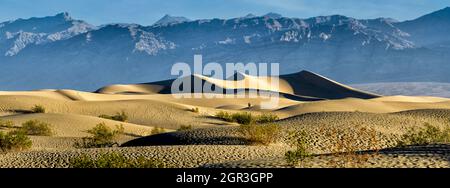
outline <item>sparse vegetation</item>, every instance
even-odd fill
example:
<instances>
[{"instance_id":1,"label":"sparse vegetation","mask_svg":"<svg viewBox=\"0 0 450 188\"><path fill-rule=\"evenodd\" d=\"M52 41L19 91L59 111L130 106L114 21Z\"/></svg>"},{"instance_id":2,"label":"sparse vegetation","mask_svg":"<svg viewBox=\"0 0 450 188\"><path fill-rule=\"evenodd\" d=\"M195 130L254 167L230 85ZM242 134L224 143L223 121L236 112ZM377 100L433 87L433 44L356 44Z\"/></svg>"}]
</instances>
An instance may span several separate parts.
<instances>
[{"instance_id":1,"label":"sparse vegetation","mask_svg":"<svg viewBox=\"0 0 450 188\"><path fill-rule=\"evenodd\" d=\"M199 108L197 107L193 108L191 108L190 111L194 113L199 113Z\"/></svg>"},{"instance_id":2,"label":"sparse vegetation","mask_svg":"<svg viewBox=\"0 0 450 188\"><path fill-rule=\"evenodd\" d=\"M268 145L272 143L276 142L279 137L281 131L279 125L275 124L267 124L261 125L251 124L249 125L241 125L239 129L239 131L244 137L244 138L252 144L257 145L261 144L264 145Z\"/></svg>"},{"instance_id":3,"label":"sparse vegetation","mask_svg":"<svg viewBox=\"0 0 450 188\"><path fill-rule=\"evenodd\" d=\"M277 115L268 113L263 113L265 114L262 114L258 116L257 117L256 122L261 123L271 123L276 121L280 119L279 118Z\"/></svg>"},{"instance_id":4,"label":"sparse vegetation","mask_svg":"<svg viewBox=\"0 0 450 188\"><path fill-rule=\"evenodd\" d=\"M329 161L329 165L333 167L346 168L364 167L367 163L370 157L377 155L379 150L378 145L379 140L378 135L375 129L370 128L366 128L359 125L353 125L352 132L350 133L342 128L332 128L324 129L323 128L321 132L329 138L333 140L334 145L330 148L331 150L331 155L335 157ZM361 148L358 142L365 142L366 148ZM370 153L359 152L363 149L368 150L375 150Z\"/></svg>"},{"instance_id":5,"label":"sparse vegetation","mask_svg":"<svg viewBox=\"0 0 450 188\"><path fill-rule=\"evenodd\" d=\"M181 125L179 129L177 129L177 131L181 131L188 130L192 129L192 125L182 125L182 127Z\"/></svg>"},{"instance_id":6,"label":"sparse vegetation","mask_svg":"<svg viewBox=\"0 0 450 188\"><path fill-rule=\"evenodd\" d=\"M235 113L231 115L233 122L236 122L243 125L249 125L255 123L255 119L253 115L252 117L252 114L248 112L244 112L240 113Z\"/></svg>"},{"instance_id":7,"label":"sparse vegetation","mask_svg":"<svg viewBox=\"0 0 450 188\"><path fill-rule=\"evenodd\" d=\"M165 132L163 128L158 127L154 127L151 132L151 136L152 135L160 134Z\"/></svg>"},{"instance_id":8,"label":"sparse vegetation","mask_svg":"<svg viewBox=\"0 0 450 188\"><path fill-rule=\"evenodd\" d=\"M48 123L39 121L40 120L30 120L23 123L21 129L20 127L20 131L21 131L28 135L45 136L51 136L53 133L51 127L52 126Z\"/></svg>"},{"instance_id":9,"label":"sparse vegetation","mask_svg":"<svg viewBox=\"0 0 450 188\"><path fill-rule=\"evenodd\" d=\"M122 111L120 112L119 112L114 115L105 115L105 114L98 116L101 118L108 119L116 121L125 122L127 122L128 118L128 115L124 112L126 111Z\"/></svg>"},{"instance_id":10,"label":"sparse vegetation","mask_svg":"<svg viewBox=\"0 0 450 188\"><path fill-rule=\"evenodd\" d=\"M0 127L8 128L12 128L14 127L14 123L12 121L8 120L4 120L0 119Z\"/></svg>"},{"instance_id":11,"label":"sparse vegetation","mask_svg":"<svg viewBox=\"0 0 450 188\"><path fill-rule=\"evenodd\" d=\"M446 126L446 127L442 129L438 127L432 125L428 123L425 123L423 127L424 128L415 128L408 130L408 132L402 136L400 140L398 142L398 146L403 147L403 146L412 145L424 145L440 143L449 143L450 141L450 126Z\"/></svg>"},{"instance_id":12,"label":"sparse vegetation","mask_svg":"<svg viewBox=\"0 0 450 188\"><path fill-rule=\"evenodd\" d=\"M31 112L34 113L46 113L46 110L44 106L40 105L35 105L35 106L31 108Z\"/></svg>"},{"instance_id":13,"label":"sparse vegetation","mask_svg":"<svg viewBox=\"0 0 450 188\"><path fill-rule=\"evenodd\" d=\"M143 157L135 158L127 158L123 155L118 153L105 153L96 158L88 155L82 155L82 156L70 159L69 164L71 168L162 168L167 167L165 163L161 161L153 159L148 159Z\"/></svg>"},{"instance_id":14,"label":"sparse vegetation","mask_svg":"<svg viewBox=\"0 0 450 188\"><path fill-rule=\"evenodd\" d=\"M216 113L215 116L216 117L220 119L228 122L232 122L234 121L232 117L231 113L229 113L224 111L220 111Z\"/></svg>"},{"instance_id":15,"label":"sparse vegetation","mask_svg":"<svg viewBox=\"0 0 450 188\"><path fill-rule=\"evenodd\" d=\"M27 149L28 149L32 146L32 142L28 136L22 131L13 131L6 133L0 132L0 148L1 152L17 151L21 151Z\"/></svg>"},{"instance_id":16,"label":"sparse vegetation","mask_svg":"<svg viewBox=\"0 0 450 188\"><path fill-rule=\"evenodd\" d=\"M108 127L107 127L105 123L102 123L98 124L93 128L87 131L89 133L93 135L90 137L84 137L81 142L77 142L75 143L75 147L80 148L95 148L112 147L116 145L118 145L118 143L114 141L119 134L123 134L124 130L123 125L116 125L116 129L114 130Z\"/></svg>"},{"instance_id":17,"label":"sparse vegetation","mask_svg":"<svg viewBox=\"0 0 450 188\"><path fill-rule=\"evenodd\" d=\"M285 158L287 162L293 166L295 166L298 162L302 162L307 158L311 157L312 156L309 140L306 131L302 130L303 131L292 133L291 134L293 139L291 145L294 149L295 150L287 151L285 154Z\"/></svg>"},{"instance_id":18,"label":"sparse vegetation","mask_svg":"<svg viewBox=\"0 0 450 188\"><path fill-rule=\"evenodd\" d=\"M228 122L234 122L245 125L248 125L256 123L270 123L275 121L279 119L278 115L268 113L255 116L248 112L231 113L220 111L221 112L217 112L215 116L218 118Z\"/></svg>"}]
</instances>

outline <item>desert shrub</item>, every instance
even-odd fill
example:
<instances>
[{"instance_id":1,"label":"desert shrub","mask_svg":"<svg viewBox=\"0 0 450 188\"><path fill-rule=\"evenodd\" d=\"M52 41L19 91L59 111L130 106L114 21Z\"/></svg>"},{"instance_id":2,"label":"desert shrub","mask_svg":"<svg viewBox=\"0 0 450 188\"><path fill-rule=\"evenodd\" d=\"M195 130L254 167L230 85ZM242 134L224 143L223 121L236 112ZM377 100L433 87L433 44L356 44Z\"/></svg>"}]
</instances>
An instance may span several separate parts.
<instances>
[{"instance_id":1,"label":"desert shrub","mask_svg":"<svg viewBox=\"0 0 450 188\"><path fill-rule=\"evenodd\" d=\"M411 129L405 134L400 139L397 144L401 147L409 145L425 145L439 143L449 143L450 141L450 126L447 126L443 129L433 126L428 123L425 123L423 128L418 129L416 128Z\"/></svg>"},{"instance_id":2,"label":"desert shrub","mask_svg":"<svg viewBox=\"0 0 450 188\"><path fill-rule=\"evenodd\" d=\"M262 114L258 116L257 115L256 122L259 123L271 123L276 121L280 119L279 118L277 115L268 113L263 113L265 114Z\"/></svg>"},{"instance_id":3,"label":"desert shrub","mask_svg":"<svg viewBox=\"0 0 450 188\"><path fill-rule=\"evenodd\" d=\"M233 122L236 122L243 125L249 125L254 123L255 122L255 118L254 117L251 113L246 112L242 112L240 113L236 113L232 114L232 118Z\"/></svg>"},{"instance_id":4,"label":"desert shrub","mask_svg":"<svg viewBox=\"0 0 450 188\"><path fill-rule=\"evenodd\" d=\"M30 120L23 123L21 128L19 129L22 131L26 134L29 135L48 136L52 136L52 132L51 125L45 122L42 122L38 120Z\"/></svg>"},{"instance_id":5,"label":"desert shrub","mask_svg":"<svg viewBox=\"0 0 450 188\"><path fill-rule=\"evenodd\" d=\"M229 113L227 112L219 111L221 112L216 113L216 117L228 122L234 122L245 125L249 125L255 123L269 123L274 122L280 118L276 115L267 113L255 116L248 112Z\"/></svg>"},{"instance_id":6,"label":"desert shrub","mask_svg":"<svg viewBox=\"0 0 450 188\"><path fill-rule=\"evenodd\" d=\"M165 132L163 128L158 127L154 127L151 132L151 136L152 135L160 134Z\"/></svg>"},{"instance_id":7,"label":"desert shrub","mask_svg":"<svg viewBox=\"0 0 450 188\"><path fill-rule=\"evenodd\" d=\"M368 160L373 156L377 155L379 150L378 146L380 138L375 129L371 128L366 128L359 125L353 125L351 132L342 128L331 127L326 129L322 129L320 132L329 138L333 144L330 148L331 152L330 154L334 157L328 162L330 166L334 167L343 168L348 168L363 167L368 164ZM372 152L361 152L362 149L367 150L375 150Z\"/></svg>"},{"instance_id":8,"label":"desert shrub","mask_svg":"<svg viewBox=\"0 0 450 188\"><path fill-rule=\"evenodd\" d=\"M251 113L246 112L236 113L230 113L221 111L217 113L216 112L216 117L225 121L230 122L235 122L241 124L247 125L251 124L255 122L254 118Z\"/></svg>"},{"instance_id":9,"label":"desert shrub","mask_svg":"<svg viewBox=\"0 0 450 188\"><path fill-rule=\"evenodd\" d=\"M45 113L46 111L45 107L41 105L36 105L32 107L31 110L32 113Z\"/></svg>"},{"instance_id":10,"label":"desert shrub","mask_svg":"<svg viewBox=\"0 0 450 188\"><path fill-rule=\"evenodd\" d=\"M293 166L295 166L299 161L302 162L307 158L308 158L312 156L309 140L306 131L302 130L303 131L292 133L291 132L292 136L291 137L293 138L292 143L289 144L293 147L294 147L294 150L288 151L285 154L285 158L287 162Z\"/></svg>"},{"instance_id":11,"label":"desert shrub","mask_svg":"<svg viewBox=\"0 0 450 188\"><path fill-rule=\"evenodd\" d=\"M73 158L69 160L69 166L72 168L162 168L166 167L165 163L161 161L153 159L149 159L141 157L134 159L130 159L121 154L115 153L105 153L96 158L88 155L83 155L79 157Z\"/></svg>"},{"instance_id":12,"label":"desert shrub","mask_svg":"<svg viewBox=\"0 0 450 188\"><path fill-rule=\"evenodd\" d=\"M105 114L98 116L101 118L108 119L116 121L127 122L128 118L128 116L124 111L120 111L122 112L119 112L114 115L105 115Z\"/></svg>"},{"instance_id":13,"label":"desert shrub","mask_svg":"<svg viewBox=\"0 0 450 188\"><path fill-rule=\"evenodd\" d=\"M199 113L199 108L197 107L193 108L191 108L190 111L195 113Z\"/></svg>"},{"instance_id":14,"label":"desert shrub","mask_svg":"<svg viewBox=\"0 0 450 188\"><path fill-rule=\"evenodd\" d=\"M0 119L0 127L11 128L15 127L14 126L14 123L12 121L8 120L4 120Z\"/></svg>"},{"instance_id":15,"label":"desert shrub","mask_svg":"<svg viewBox=\"0 0 450 188\"><path fill-rule=\"evenodd\" d=\"M179 129L177 129L177 131L181 131L188 130L192 129L192 125L182 125L182 127L181 125Z\"/></svg>"},{"instance_id":16,"label":"desert shrub","mask_svg":"<svg viewBox=\"0 0 450 188\"><path fill-rule=\"evenodd\" d=\"M225 121L229 122L233 122L233 119L231 114L227 112L221 111L220 111L216 113L215 116L216 117Z\"/></svg>"},{"instance_id":17,"label":"desert shrub","mask_svg":"<svg viewBox=\"0 0 450 188\"><path fill-rule=\"evenodd\" d=\"M32 146L32 142L28 136L22 131L13 131L6 133L0 132L0 148L1 152L16 151L21 151L29 148Z\"/></svg>"},{"instance_id":18,"label":"desert shrub","mask_svg":"<svg viewBox=\"0 0 450 188\"><path fill-rule=\"evenodd\" d=\"M113 140L120 134L123 134L124 130L123 125L116 125L116 129L114 130L108 127L107 127L105 123L99 123L93 128L87 131L89 133L93 135L90 137L84 137L81 142L77 142L75 143L75 147L80 148L96 148L111 147L119 144Z\"/></svg>"},{"instance_id":19,"label":"desert shrub","mask_svg":"<svg viewBox=\"0 0 450 188\"><path fill-rule=\"evenodd\" d=\"M239 131L247 141L248 141L252 144L259 145L259 144L266 145L276 142L279 136L281 131L279 125L275 124L267 124L261 125L251 124L249 125L241 125L239 129Z\"/></svg>"}]
</instances>

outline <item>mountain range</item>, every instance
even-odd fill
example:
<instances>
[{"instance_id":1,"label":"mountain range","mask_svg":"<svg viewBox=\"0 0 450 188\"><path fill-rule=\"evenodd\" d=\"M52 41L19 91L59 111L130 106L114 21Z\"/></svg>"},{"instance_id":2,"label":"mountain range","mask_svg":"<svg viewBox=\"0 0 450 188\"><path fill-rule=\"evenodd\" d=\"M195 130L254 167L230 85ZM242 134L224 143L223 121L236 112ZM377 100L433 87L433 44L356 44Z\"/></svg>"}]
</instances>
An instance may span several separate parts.
<instances>
[{"instance_id":1,"label":"mountain range","mask_svg":"<svg viewBox=\"0 0 450 188\"><path fill-rule=\"evenodd\" d=\"M250 15L229 19L209 19L195 20L167 15L150 27L136 24L110 24L95 26L85 21L74 19L67 13L62 13L52 16L39 18L19 19L0 23L0 90L28 90L49 88L60 89L66 88L91 91L108 84L142 83L173 78L169 71L175 62L193 63L193 54L203 54L203 62L231 63L248 62L280 63L281 75L307 70L321 74L338 81L351 84L381 82L450 82L450 34L450 6L415 19L401 22L391 18L357 19L341 15L321 16L303 19L285 17L279 14L271 13L261 16Z\"/></svg>"}]
</instances>

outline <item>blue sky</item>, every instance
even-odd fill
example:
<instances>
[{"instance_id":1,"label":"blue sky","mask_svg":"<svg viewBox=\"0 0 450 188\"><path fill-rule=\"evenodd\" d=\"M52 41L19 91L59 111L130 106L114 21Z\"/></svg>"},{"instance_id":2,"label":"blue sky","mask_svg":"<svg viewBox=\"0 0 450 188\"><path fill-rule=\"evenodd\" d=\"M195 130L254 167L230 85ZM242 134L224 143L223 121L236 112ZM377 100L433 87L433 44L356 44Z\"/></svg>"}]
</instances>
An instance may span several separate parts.
<instances>
[{"instance_id":1,"label":"blue sky","mask_svg":"<svg viewBox=\"0 0 450 188\"><path fill-rule=\"evenodd\" d=\"M215 18L229 18L243 16L249 13L258 15L262 15L268 12L276 12L285 16L302 18L323 15L339 14L359 18L391 17L400 20L408 20L450 6L450 0L0 0L0 21L12 20L18 18L38 17L52 15L61 12L69 12L72 17L84 20L97 25L109 23L136 23L146 25L150 25L167 13L176 16L184 16L192 19Z\"/></svg>"}]
</instances>

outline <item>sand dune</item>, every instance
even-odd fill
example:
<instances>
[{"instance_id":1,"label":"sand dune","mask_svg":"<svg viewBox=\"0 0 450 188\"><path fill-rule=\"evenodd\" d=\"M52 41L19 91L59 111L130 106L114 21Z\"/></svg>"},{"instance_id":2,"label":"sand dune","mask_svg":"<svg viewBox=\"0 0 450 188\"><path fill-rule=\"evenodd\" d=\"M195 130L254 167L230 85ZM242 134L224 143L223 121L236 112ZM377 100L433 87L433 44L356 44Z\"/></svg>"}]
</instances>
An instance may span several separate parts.
<instances>
[{"instance_id":1,"label":"sand dune","mask_svg":"<svg viewBox=\"0 0 450 188\"><path fill-rule=\"evenodd\" d=\"M36 114L20 114L3 117L1 118L5 120L10 120L14 122L16 126L20 126L24 122L30 120L39 120L45 122L50 123L53 131L54 131L54 136L59 137L79 137L90 136L86 131L96 126L98 123L103 123L114 130L116 125L123 125L125 133L138 136L143 136L150 135L152 129L154 128L150 126L145 126L133 124L132 123L120 122L110 120L96 117L81 115L69 114L40 113Z\"/></svg>"},{"instance_id":2,"label":"sand dune","mask_svg":"<svg viewBox=\"0 0 450 188\"><path fill-rule=\"evenodd\" d=\"M289 138L293 131L307 130L309 139L314 147L314 151L318 153L328 153L332 148L333 143L337 139L325 134L326 130L333 128L341 129L345 134L354 135L356 144L362 150L370 149L365 141L369 139L370 135L358 135L352 130L356 126L373 129L380 135L376 147L383 148L392 147L396 145L396 138L404 133L414 126L420 127L427 123L440 127L445 127L448 122L447 118L450 114L450 109L444 110L420 110L406 111L399 113L389 113L385 114L358 112L326 112L312 113L300 115L281 120L277 122L282 128L282 136L277 145L280 146L287 145ZM168 145L244 145L248 142L239 134L238 127L218 127L214 128L206 128L190 130L179 132L173 132L140 138L127 142L122 146L145 146ZM370 146L375 148L375 145Z\"/></svg>"},{"instance_id":3,"label":"sand dune","mask_svg":"<svg viewBox=\"0 0 450 188\"><path fill-rule=\"evenodd\" d=\"M319 98L330 99L355 98L369 99L379 97L380 95L375 94L355 89L351 87L337 82L317 74L307 71L300 71L302 72L286 75L279 76L280 78L286 81L294 89L294 94L304 96L311 96Z\"/></svg>"},{"instance_id":4,"label":"sand dune","mask_svg":"<svg viewBox=\"0 0 450 188\"><path fill-rule=\"evenodd\" d=\"M210 84L216 88L225 89L224 93L210 93L209 98L201 95L197 98L183 98L184 93L171 93L172 80L140 84L118 85L105 86L94 92L87 92L72 90L52 90L0 92L0 119L10 120L17 126L26 121L35 119L50 123L56 135L50 137L32 136L33 146L32 151L0 156L0 166L28 166L36 167L45 166L67 166L67 157L79 155L79 152L93 154L108 150L99 149L81 150L73 148L73 143L81 138L88 135L87 130L102 122L112 128L119 124L123 125L125 132L117 141L125 146L131 146L139 148L112 148L111 150L127 153L131 157L137 152L141 155L156 155L160 158L167 159L174 153L180 158L189 157L178 162L168 162L175 167L195 167L212 165L218 163L232 165L251 165L275 156L275 161L282 157L287 148L288 132L305 128L315 144L315 153L320 154L328 152L331 145L330 138L325 137L319 130L335 127L345 130L343 134L354 134L354 125L374 128L382 137L377 146L384 148L393 146L396 138L410 127L427 123L442 126L448 121L450 106L450 99L424 96L382 96L358 90L305 70L298 73L280 76L279 87L275 87L268 76L260 78L239 73L224 80L198 75L194 75L183 78ZM269 147L254 147L242 146L248 144L238 132L238 124L225 122L213 116L219 111L238 112L250 112L254 114L271 113L279 116L281 120L277 122L283 129L281 142ZM262 97L254 90L280 94L275 98L279 105L273 109L263 109L261 103L270 100ZM124 111L128 116L127 123L98 118L101 115L112 115ZM362 150L368 149L364 143L365 137L356 134L358 148ZM34 105L40 105L46 108L46 113L30 113ZM149 136L154 127L165 128L167 133ZM173 131L183 126L191 126L193 130ZM203 145L204 151L189 145ZM200 162L193 158L194 154L202 157ZM216 157L221 160L208 159L203 156ZM440 161L433 161L438 166L442 166ZM192 87L188 95L196 92ZM238 160L251 160L239 163ZM239 152L238 157L232 152ZM241 89L246 92L237 93ZM254 157L252 152L258 152ZM53 157L47 158L40 155Z\"/></svg>"},{"instance_id":5,"label":"sand dune","mask_svg":"<svg viewBox=\"0 0 450 188\"><path fill-rule=\"evenodd\" d=\"M374 100L368 100L351 98L335 100L318 101L316 102L301 103L276 110L276 112L281 114L285 116L290 116L307 113L316 112L361 112L384 113L398 112L402 111L420 109L450 109L450 101L438 102L424 102L424 100L418 100L421 102L414 100L407 102L403 100L399 102L388 98L385 101L383 96Z\"/></svg>"},{"instance_id":6,"label":"sand dune","mask_svg":"<svg viewBox=\"0 0 450 188\"><path fill-rule=\"evenodd\" d=\"M450 99L448 98L437 97L421 96L385 96L387 97L383 97L371 99L371 100L375 101L392 102L419 102L430 103L443 102L450 101Z\"/></svg>"},{"instance_id":7,"label":"sand dune","mask_svg":"<svg viewBox=\"0 0 450 188\"><path fill-rule=\"evenodd\" d=\"M272 77L257 77L240 73L235 74L234 78L224 80L198 75L194 75L182 78L181 80L191 81L191 83L199 82L203 85L206 83L215 86L216 89L228 90L243 89L268 91L272 91L287 94L312 97L320 99L335 99L351 97L368 99L378 97L379 95L361 91L339 83L311 72L305 71L289 75L283 75L278 78ZM126 93L137 94L154 94L156 93L167 94L171 93L171 86L174 80L167 80L167 81L130 85L114 85L104 87L96 91L97 93L114 94L122 94ZM192 87L190 92L195 92ZM278 82L273 81L276 78Z\"/></svg>"}]
</instances>

